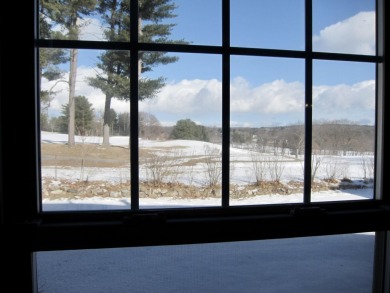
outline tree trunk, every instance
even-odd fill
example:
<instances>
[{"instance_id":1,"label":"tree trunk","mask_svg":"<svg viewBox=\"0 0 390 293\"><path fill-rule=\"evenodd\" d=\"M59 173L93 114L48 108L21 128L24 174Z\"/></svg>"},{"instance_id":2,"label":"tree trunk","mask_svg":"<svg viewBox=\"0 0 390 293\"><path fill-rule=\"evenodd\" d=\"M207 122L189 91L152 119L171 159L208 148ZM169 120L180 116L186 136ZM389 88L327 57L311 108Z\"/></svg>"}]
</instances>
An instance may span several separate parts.
<instances>
[{"instance_id":1,"label":"tree trunk","mask_svg":"<svg viewBox=\"0 0 390 293\"><path fill-rule=\"evenodd\" d=\"M104 146L108 146L110 145L109 140L110 130L109 130L110 128L108 124L104 124L103 127L103 141L102 145Z\"/></svg>"},{"instance_id":2,"label":"tree trunk","mask_svg":"<svg viewBox=\"0 0 390 293\"><path fill-rule=\"evenodd\" d=\"M72 147L73 146L75 145L75 100L74 102L75 96L75 90L77 70L78 49L71 49L70 52L70 63L69 86L69 110L68 133L68 146Z\"/></svg>"},{"instance_id":3,"label":"tree trunk","mask_svg":"<svg viewBox=\"0 0 390 293\"><path fill-rule=\"evenodd\" d=\"M103 141L102 145L105 146L109 146L110 144L109 140L110 136L110 129L109 125L110 121L110 108L112 96L106 95L105 106L104 112L103 127Z\"/></svg>"}]
</instances>

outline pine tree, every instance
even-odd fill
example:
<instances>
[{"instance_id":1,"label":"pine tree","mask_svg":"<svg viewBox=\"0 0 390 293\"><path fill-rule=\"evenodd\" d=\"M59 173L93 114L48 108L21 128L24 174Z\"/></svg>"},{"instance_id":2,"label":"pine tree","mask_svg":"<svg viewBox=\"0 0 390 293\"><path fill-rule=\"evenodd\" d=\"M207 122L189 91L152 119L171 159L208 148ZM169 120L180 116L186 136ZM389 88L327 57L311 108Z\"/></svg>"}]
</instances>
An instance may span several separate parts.
<instances>
[{"instance_id":1,"label":"pine tree","mask_svg":"<svg viewBox=\"0 0 390 293\"><path fill-rule=\"evenodd\" d=\"M65 38L71 40L78 40L80 32L79 20L93 13L96 7L96 0L59 0L55 1L45 0L41 0L41 6L44 10L45 15L57 24L62 26L66 32ZM69 62L70 60L69 87L69 99L68 110L69 108L68 143L69 146L74 146L75 142L75 100L74 102L75 94L75 89L77 72L78 54L78 49L70 49Z\"/></svg>"},{"instance_id":2,"label":"pine tree","mask_svg":"<svg viewBox=\"0 0 390 293\"><path fill-rule=\"evenodd\" d=\"M94 110L92 107L92 105L85 96L77 96L74 98L75 104L75 130L79 136L80 135L84 136L88 134L88 132L92 130L92 127L94 115ZM62 116L60 116L60 132L68 132L69 118L69 104L67 104L62 106Z\"/></svg>"},{"instance_id":3,"label":"pine tree","mask_svg":"<svg viewBox=\"0 0 390 293\"><path fill-rule=\"evenodd\" d=\"M40 48L39 53L39 70L40 96L40 119L41 129L48 130L49 124L47 112L48 109L55 93L54 88L59 82L63 81L64 72L59 69L58 65L68 62L67 61L66 51L58 48ZM42 5L40 6L39 21L39 38L62 38L61 32L56 32L52 30L52 24L48 22L47 12L48 4L46 1L42 1ZM49 90L42 90L41 83L43 77L50 81L58 80Z\"/></svg>"},{"instance_id":4,"label":"pine tree","mask_svg":"<svg viewBox=\"0 0 390 293\"><path fill-rule=\"evenodd\" d=\"M99 57L100 63L96 66L103 72L96 77L89 80L90 85L100 89L105 95L103 142L104 145L109 145L109 115L112 98L129 101L130 97L130 55L128 52L110 51L106 51ZM176 7L170 0L139 0L139 42L180 43L184 43L183 40L172 41L168 37L174 24L169 24L161 23L162 20L173 18L176 16L173 12ZM108 27L104 33L108 41L130 42L130 0L99 0L98 7L98 11ZM139 66L139 99L142 100L155 97L159 90L164 86L165 80L163 77L152 79L142 78L142 73L153 71L153 67L163 64L167 64L178 61L177 57L168 56L166 52L139 52L138 58Z\"/></svg>"},{"instance_id":5,"label":"pine tree","mask_svg":"<svg viewBox=\"0 0 390 293\"><path fill-rule=\"evenodd\" d=\"M197 140L204 141L209 141L209 136L205 127L201 125L198 125L190 119L182 119L178 121L177 122L176 124L173 128L171 134L171 138L174 139Z\"/></svg>"}]
</instances>

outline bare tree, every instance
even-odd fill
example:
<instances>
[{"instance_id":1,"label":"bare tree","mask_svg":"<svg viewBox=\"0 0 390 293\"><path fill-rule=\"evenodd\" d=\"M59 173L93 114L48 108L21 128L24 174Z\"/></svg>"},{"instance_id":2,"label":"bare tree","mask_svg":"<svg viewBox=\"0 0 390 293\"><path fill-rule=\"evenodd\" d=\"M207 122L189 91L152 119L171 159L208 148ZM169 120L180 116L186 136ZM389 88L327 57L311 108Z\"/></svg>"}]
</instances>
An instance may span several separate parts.
<instances>
[{"instance_id":1,"label":"bare tree","mask_svg":"<svg viewBox=\"0 0 390 293\"><path fill-rule=\"evenodd\" d=\"M304 125L298 123L298 124L290 126L290 132L286 135L285 142L293 151L294 154L296 158L302 153L303 153L304 148L304 144L305 134Z\"/></svg>"},{"instance_id":2,"label":"bare tree","mask_svg":"<svg viewBox=\"0 0 390 293\"><path fill-rule=\"evenodd\" d=\"M161 134L161 129L162 127L160 122L159 121L153 114L145 112L140 112L139 115L139 136L143 138L150 139L158 139Z\"/></svg>"}]
</instances>

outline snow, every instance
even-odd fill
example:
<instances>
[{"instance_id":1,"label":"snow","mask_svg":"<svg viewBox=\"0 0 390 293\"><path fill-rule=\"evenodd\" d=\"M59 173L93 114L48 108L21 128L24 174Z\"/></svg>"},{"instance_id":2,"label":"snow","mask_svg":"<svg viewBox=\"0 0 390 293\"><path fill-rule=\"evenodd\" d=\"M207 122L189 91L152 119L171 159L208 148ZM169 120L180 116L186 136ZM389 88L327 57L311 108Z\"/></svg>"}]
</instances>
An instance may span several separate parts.
<instances>
[{"instance_id":1,"label":"snow","mask_svg":"<svg viewBox=\"0 0 390 293\"><path fill-rule=\"evenodd\" d=\"M60 293L89 293L108 292L112 293L133 292L185 293L200 292L204 293L275 292L308 292L312 293L339 292L371 292L372 276L373 272L374 232L352 234L272 240L208 244L87 250L75 250L37 253L37 271L39 292ZM44 210L88 210L127 209L130 205L129 199L95 197L86 199L73 199L43 200ZM372 198L372 188L313 192L312 201L361 200ZM178 200L173 198L153 199L145 198L139 203L144 207L220 206L220 200L215 198ZM233 203L242 205L279 203L302 202L302 194L260 196L236 200ZM43 133L42 138L43 143L63 143L67 141L67 135ZM157 142L140 140L140 147L160 147L173 146L174 141ZM201 142L193 149L193 142L180 141L181 146L187 146L187 152L197 151L204 154ZM111 144L128 146L128 138L112 137ZM78 142L87 141L100 144L99 138L87 138L76 138ZM245 154L244 150L233 149L234 155ZM358 158L350 157L357 163L350 165L354 168L360 164ZM116 171L105 168L104 173L106 178L110 178L109 171ZM67 170L61 176L71 176L72 170ZM359 170L350 170L352 174L359 174ZM50 169L42 169L44 174ZM238 176L245 177L245 173Z\"/></svg>"}]
</instances>

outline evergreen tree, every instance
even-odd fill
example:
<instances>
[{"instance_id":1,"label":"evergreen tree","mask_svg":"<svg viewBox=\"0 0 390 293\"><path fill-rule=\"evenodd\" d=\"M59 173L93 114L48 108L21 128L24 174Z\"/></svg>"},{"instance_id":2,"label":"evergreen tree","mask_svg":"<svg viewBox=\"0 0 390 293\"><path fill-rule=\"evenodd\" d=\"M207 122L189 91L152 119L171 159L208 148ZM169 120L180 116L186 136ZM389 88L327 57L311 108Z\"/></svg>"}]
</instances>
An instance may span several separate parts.
<instances>
[{"instance_id":1,"label":"evergreen tree","mask_svg":"<svg viewBox=\"0 0 390 293\"><path fill-rule=\"evenodd\" d=\"M129 101L130 97L130 56L128 52L110 51L106 51L99 58L100 62L97 66L103 73L94 78L89 79L90 85L100 89L105 95L103 145L109 145L109 114L112 98ZM139 42L180 43L184 43L184 40L173 41L168 38L174 24L170 24L162 23L162 21L176 16L173 12L176 7L174 3L170 0L139 0ZM104 33L108 41L130 42L130 0L99 0L98 5L98 11L108 27ZM166 52L139 52L138 58L139 66L139 100L155 97L160 88L163 87L165 81L163 77L152 79L142 78L141 74L153 70L153 67L162 64L167 64L178 61L177 57L168 56Z\"/></svg>"},{"instance_id":2,"label":"evergreen tree","mask_svg":"<svg viewBox=\"0 0 390 293\"><path fill-rule=\"evenodd\" d=\"M41 129L45 130L49 130L49 121L47 111L55 93L54 88L62 79L65 73L59 69L58 65L67 62L68 59L65 50L57 48L40 48L39 53L39 70L40 96L40 119ZM52 30L52 24L48 22L48 10L50 7L50 2L46 1L41 1L39 17L39 38L62 38L61 32L56 32ZM41 83L43 77L50 81L59 80L48 90L42 90Z\"/></svg>"},{"instance_id":3,"label":"evergreen tree","mask_svg":"<svg viewBox=\"0 0 390 293\"><path fill-rule=\"evenodd\" d=\"M65 38L71 40L78 40L80 32L80 27L79 20L93 13L96 7L96 0L59 0L55 1L45 0L41 0L41 6L44 11L42 13L49 18L55 23L62 26L66 34ZM70 62L69 85L69 101L68 108L69 112L68 127L68 145L72 147L75 143L74 137L75 133L75 88L77 71L78 53L78 49L70 49L69 62Z\"/></svg>"},{"instance_id":4,"label":"evergreen tree","mask_svg":"<svg viewBox=\"0 0 390 293\"><path fill-rule=\"evenodd\" d=\"M209 141L209 137L207 131L205 127L201 125L197 125L196 123L189 119L183 119L178 121L177 121L176 125L173 128L171 134L171 138L175 139L196 140L205 141Z\"/></svg>"},{"instance_id":5,"label":"evergreen tree","mask_svg":"<svg viewBox=\"0 0 390 293\"><path fill-rule=\"evenodd\" d=\"M92 130L93 126L94 111L91 104L85 96L77 96L74 98L75 104L75 129L78 135L82 135L83 136L87 135ZM60 132L68 132L69 120L69 104L67 104L62 106L62 116L58 117L60 118L59 122Z\"/></svg>"}]
</instances>

